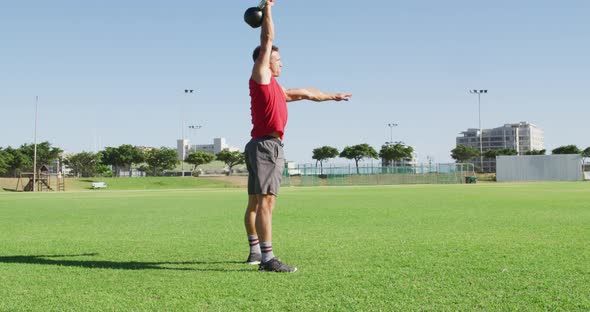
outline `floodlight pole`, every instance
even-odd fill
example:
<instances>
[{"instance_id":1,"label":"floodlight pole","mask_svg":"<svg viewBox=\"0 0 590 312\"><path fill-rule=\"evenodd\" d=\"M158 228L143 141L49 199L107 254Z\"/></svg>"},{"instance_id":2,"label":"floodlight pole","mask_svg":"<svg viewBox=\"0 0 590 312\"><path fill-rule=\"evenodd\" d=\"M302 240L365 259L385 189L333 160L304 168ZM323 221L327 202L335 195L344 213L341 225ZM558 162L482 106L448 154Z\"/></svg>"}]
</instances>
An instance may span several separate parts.
<instances>
[{"instance_id":1,"label":"floodlight pole","mask_svg":"<svg viewBox=\"0 0 590 312\"><path fill-rule=\"evenodd\" d=\"M488 90L474 90L476 89L468 91L472 94L477 94L478 98L478 116L479 122L480 150L480 164L482 172L484 172L483 157L483 141L482 136L483 138L483 133L481 123L481 95L483 94L487 94Z\"/></svg>"},{"instance_id":2,"label":"floodlight pole","mask_svg":"<svg viewBox=\"0 0 590 312\"><path fill-rule=\"evenodd\" d=\"M37 177L37 131L38 101L38 96L36 96L35 99L35 107L34 128L34 156L33 163L34 161L33 168L33 185L32 191L34 192L36 191Z\"/></svg>"},{"instance_id":3,"label":"floodlight pole","mask_svg":"<svg viewBox=\"0 0 590 312\"><path fill-rule=\"evenodd\" d=\"M186 157L185 152L186 151L185 146L185 137L184 133L185 129L184 118L184 101L182 101L181 116L181 139L183 146L181 158L182 158L181 163L181 176L184 177L184 162ZM193 93L195 89L184 89L185 96Z\"/></svg>"},{"instance_id":4,"label":"floodlight pole","mask_svg":"<svg viewBox=\"0 0 590 312\"><path fill-rule=\"evenodd\" d=\"M393 144L392 131L393 133L393 127L397 127L399 125L395 123L389 123L388 126L390 129L390 139L389 144Z\"/></svg>"}]
</instances>

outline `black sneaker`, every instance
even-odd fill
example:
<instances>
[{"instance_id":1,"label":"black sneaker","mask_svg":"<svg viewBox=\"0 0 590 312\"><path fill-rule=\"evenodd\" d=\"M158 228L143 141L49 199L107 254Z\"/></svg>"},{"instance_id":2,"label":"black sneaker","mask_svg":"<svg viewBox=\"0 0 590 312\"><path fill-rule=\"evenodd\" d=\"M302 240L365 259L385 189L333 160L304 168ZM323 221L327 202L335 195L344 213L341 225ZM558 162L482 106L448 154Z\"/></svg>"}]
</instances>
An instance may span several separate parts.
<instances>
[{"instance_id":1,"label":"black sneaker","mask_svg":"<svg viewBox=\"0 0 590 312\"><path fill-rule=\"evenodd\" d=\"M293 273L297 271L297 269L298 268L289 266L283 263L277 258L276 257L264 263L261 263L259 267L259 271L276 272L286 272Z\"/></svg>"},{"instance_id":2,"label":"black sneaker","mask_svg":"<svg viewBox=\"0 0 590 312\"><path fill-rule=\"evenodd\" d=\"M246 264L252 265L256 265L260 264L262 259L262 255L259 253L250 253L248 259L246 260Z\"/></svg>"}]
</instances>

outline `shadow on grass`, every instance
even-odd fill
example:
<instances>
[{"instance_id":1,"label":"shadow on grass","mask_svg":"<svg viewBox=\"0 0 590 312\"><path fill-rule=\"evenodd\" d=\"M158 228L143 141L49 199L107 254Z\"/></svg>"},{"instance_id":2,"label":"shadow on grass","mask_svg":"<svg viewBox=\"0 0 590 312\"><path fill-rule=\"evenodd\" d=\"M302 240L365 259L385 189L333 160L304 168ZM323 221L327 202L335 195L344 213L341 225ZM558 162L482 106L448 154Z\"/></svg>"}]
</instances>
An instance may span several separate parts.
<instances>
[{"instance_id":1,"label":"shadow on grass","mask_svg":"<svg viewBox=\"0 0 590 312\"><path fill-rule=\"evenodd\" d=\"M19 192L15 189L3 188L4 191L9 192Z\"/></svg>"},{"instance_id":2,"label":"shadow on grass","mask_svg":"<svg viewBox=\"0 0 590 312\"><path fill-rule=\"evenodd\" d=\"M250 271L255 272L251 269L225 268L221 269L213 268L205 268L169 267L167 266L186 265L212 265L217 264L236 265L234 264L246 265L242 262L238 261L194 261L172 262L136 262L132 261L128 262L103 261L83 260L67 260L58 258L85 257L90 257L97 256L97 253L86 253L88 254L66 255L40 255L18 256L0 256L0 263L34 264L41 265L49 265L95 269L135 270L164 270L187 271L200 271L223 272L246 272Z\"/></svg>"}]
</instances>

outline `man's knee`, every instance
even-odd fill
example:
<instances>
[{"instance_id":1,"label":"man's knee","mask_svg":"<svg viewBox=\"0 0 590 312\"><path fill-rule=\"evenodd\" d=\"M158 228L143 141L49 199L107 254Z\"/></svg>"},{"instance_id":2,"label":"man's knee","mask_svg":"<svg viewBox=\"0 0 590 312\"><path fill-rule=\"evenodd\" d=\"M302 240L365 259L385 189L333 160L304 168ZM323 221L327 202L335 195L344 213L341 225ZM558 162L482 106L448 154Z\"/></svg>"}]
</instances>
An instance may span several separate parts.
<instances>
[{"instance_id":1,"label":"man's knee","mask_svg":"<svg viewBox=\"0 0 590 312\"><path fill-rule=\"evenodd\" d=\"M258 211L265 211L272 212L275 202L275 196L273 195L258 195L258 202L257 200L258 206L257 204Z\"/></svg>"}]
</instances>

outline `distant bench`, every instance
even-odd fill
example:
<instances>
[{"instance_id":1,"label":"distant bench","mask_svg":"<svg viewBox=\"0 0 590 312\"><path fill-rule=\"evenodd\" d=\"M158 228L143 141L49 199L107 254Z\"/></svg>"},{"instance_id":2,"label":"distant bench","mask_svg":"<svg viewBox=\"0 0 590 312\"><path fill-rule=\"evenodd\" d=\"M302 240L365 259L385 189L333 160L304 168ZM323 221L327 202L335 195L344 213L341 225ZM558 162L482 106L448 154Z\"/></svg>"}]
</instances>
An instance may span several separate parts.
<instances>
[{"instance_id":1,"label":"distant bench","mask_svg":"<svg viewBox=\"0 0 590 312\"><path fill-rule=\"evenodd\" d=\"M92 185L92 189L108 188L107 187L107 186L105 182L93 182Z\"/></svg>"}]
</instances>

